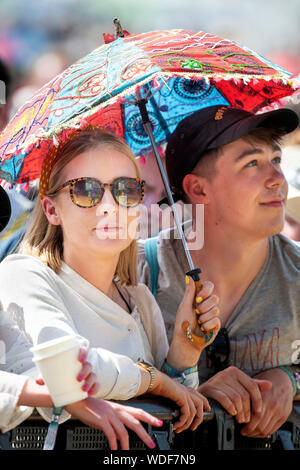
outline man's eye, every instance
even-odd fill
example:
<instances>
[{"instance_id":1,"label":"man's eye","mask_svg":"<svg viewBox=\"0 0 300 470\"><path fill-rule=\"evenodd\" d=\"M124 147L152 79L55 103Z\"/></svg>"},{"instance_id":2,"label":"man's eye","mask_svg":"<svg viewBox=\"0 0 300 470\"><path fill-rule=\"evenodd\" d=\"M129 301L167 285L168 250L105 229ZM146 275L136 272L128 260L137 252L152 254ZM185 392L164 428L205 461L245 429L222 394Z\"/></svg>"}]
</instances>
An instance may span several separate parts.
<instances>
[{"instance_id":1,"label":"man's eye","mask_svg":"<svg viewBox=\"0 0 300 470\"><path fill-rule=\"evenodd\" d=\"M276 156L273 160L272 159L273 163L277 164L281 164L282 159L281 158L279 155L277 158Z\"/></svg>"},{"instance_id":2,"label":"man's eye","mask_svg":"<svg viewBox=\"0 0 300 470\"><path fill-rule=\"evenodd\" d=\"M253 160L251 161L244 166L249 167L257 166L257 160Z\"/></svg>"}]
</instances>

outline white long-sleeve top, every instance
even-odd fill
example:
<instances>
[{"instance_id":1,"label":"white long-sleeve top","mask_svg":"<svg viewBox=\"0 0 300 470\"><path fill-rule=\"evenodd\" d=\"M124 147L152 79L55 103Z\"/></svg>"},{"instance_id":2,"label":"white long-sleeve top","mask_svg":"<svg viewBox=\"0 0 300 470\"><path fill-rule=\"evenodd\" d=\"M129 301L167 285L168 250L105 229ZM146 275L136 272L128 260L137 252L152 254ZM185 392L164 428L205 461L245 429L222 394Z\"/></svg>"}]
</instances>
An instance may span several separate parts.
<instances>
[{"instance_id":1,"label":"white long-sleeve top","mask_svg":"<svg viewBox=\"0 0 300 470\"><path fill-rule=\"evenodd\" d=\"M136 395L140 386L141 376L136 362L141 360L151 363L160 369L168 351L168 343L164 324L160 310L154 298L146 286L141 284L135 287L126 287L130 295L133 309L131 315L63 262L61 271L58 275L37 258L28 255L16 254L7 257L0 265L0 295L4 308L15 320L31 344L35 345L64 335L75 334L89 340L89 351L88 360L92 365L100 385L98 397L107 399L126 400ZM40 413L48 420L49 414Z\"/></svg>"},{"instance_id":2,"label":"white long-sleeve top","mask_svg":"<svg viewBox=\"0 0 300 470\"><path fill-rule=\"evenodd\" d=\"M32 408L24 406L17 406L17 404L19 397L27 379L26 376L9 373L0 370L0 429L3 433L12 429L28 418L32 412Z\"/></svg>"},{"instance_id":3,"label":"white long-sleeve top","mask_svg":"<svg viewBox=\"0 0 300 470\"><path fill-rule=\"evenodd\" d=\"M30 346L26 339L9 315L1 309L0 303L0 431L5 432L17 426L31 415L33 408L22 406L17 406L18 400L27 378L34 373L32 359L32 355L29 350Z\"/></svg>"}]
</instances>

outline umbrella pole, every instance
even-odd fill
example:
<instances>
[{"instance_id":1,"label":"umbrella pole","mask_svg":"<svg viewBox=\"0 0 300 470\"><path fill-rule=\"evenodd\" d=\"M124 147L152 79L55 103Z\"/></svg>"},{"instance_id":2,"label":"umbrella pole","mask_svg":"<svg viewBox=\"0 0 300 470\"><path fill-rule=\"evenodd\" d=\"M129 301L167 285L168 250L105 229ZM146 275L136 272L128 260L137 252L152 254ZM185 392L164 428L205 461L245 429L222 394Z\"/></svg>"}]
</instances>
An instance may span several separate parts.
<instances>
[{"instance_id":1,"label":"umbrella pole","mask_svg":"<svg viewBox=\"0 0 300 470\"><path fill-rule=\"evenodd\" d=\"M187 274L191 276L195 282L200 281L200 275L201 271L199 268L195 268L188 248L187 243L181 224L172 194L164 168L158 150L153 134L151 124L146 106L146 99L140 99L137 103L143 122L144 128L150 140L153 151L154 152L159 169L163 182L167 195L168 200L172 211L174 216L175 223L180 235L189 266L190 270Z\"/></svg>"},{"instance_id":2,"label":"umbrella pole","mask_svg":"<svg viewBox=\"0 0 300 470\"><path fill-rule=\"evenodd\" d=\"M190 269L186 274L194 280L196 288L196 292L200 290L202 286L200 279L201 268L195 268L189 251L184 233L181 224L172 194L156 143L153 135L151 123L149 119L148 112L146 108L146 99L140 99L137 103L142 119L145 131L149 137L153 151L154 152L159 169L167 195L170 206L173 213L176 226L179 232ZM182 324L182 328L185 335L189 340L197 344L202 345L207 344L211 339L213 335L213 331L202 331L199 336L193 333L190 325L188 321L184 321Z\"/></svg>"}]
</instances>

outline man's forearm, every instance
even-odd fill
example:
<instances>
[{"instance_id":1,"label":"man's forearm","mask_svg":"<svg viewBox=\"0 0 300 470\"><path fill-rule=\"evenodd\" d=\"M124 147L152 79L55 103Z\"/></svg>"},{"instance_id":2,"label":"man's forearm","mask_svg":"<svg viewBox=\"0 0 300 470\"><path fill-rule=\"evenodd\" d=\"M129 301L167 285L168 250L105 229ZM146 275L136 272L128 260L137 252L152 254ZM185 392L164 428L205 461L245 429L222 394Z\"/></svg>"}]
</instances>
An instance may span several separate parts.
<instances>
[{"instance_id":1,"label":"man's forearm","mask_svg":"<svg viewBox=\"0 0 300 470\"><path fill-rule=\"evenodd\" d=\"M275 367L276 368L266 370L266 371L261 372L256 376L259 377L264 377L265 373L267 378L269 372L273 370L280 370L285 376L289 378L289 382L291 385L291 391L293 388L293 394L295 394L295 396L293 396L293 401L300 401L300 393L299 382L295 380L297 379L295 378L293 379L292 369L300 373L300 366L295 364L291 364L291 365ZM296 382L296 391L295 389L295 381Z\"/></svg>"}]
</instances>

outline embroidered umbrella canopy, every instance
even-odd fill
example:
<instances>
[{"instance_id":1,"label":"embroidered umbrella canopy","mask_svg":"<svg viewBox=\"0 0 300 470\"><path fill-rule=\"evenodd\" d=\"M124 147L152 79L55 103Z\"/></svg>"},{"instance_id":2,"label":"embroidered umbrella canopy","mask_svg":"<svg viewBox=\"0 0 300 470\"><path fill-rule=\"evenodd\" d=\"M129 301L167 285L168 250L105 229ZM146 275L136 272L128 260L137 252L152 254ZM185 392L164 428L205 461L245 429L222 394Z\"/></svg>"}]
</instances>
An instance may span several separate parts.
<instances>
[{"instance_id":1,"label":"embroidered umbrella canopy","mask_svg":"<svg viewBox=\"0 0 300 470\"><path fill-rule=\"evenodd\" d=\"M144 128L141 112L148 115L154 140L157 145L163 144L181 119L201 108L219 104L230 105L254 112L296 91L297 85L288 72L256 53L231 41L200 31L171 30L132 35L127 34L114 40L110 35L104 35L107 43L76 62L38 91L15 115L0 136L0 178L12 183L23 183L39 178L42 164L52 146L68 138L68 133L77 127L83 128L89 123L100 125L119 136L123 136L136 155L140 155L151 150L150 140Z\"/></svg>"}]
</instances>

